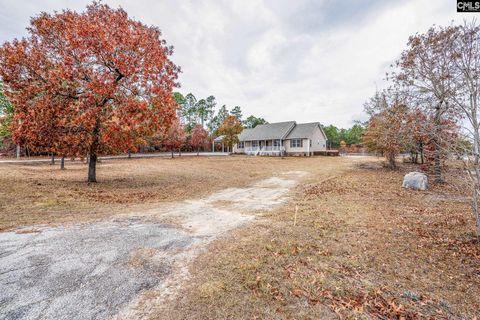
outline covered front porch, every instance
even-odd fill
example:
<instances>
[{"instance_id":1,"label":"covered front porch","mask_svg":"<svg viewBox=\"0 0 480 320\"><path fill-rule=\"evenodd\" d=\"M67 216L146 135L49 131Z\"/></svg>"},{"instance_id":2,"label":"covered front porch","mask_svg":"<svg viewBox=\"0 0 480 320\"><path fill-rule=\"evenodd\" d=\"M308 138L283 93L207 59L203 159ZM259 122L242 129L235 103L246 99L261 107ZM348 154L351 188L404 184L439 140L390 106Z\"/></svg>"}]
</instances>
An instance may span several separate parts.
<instances>
[{"instance_id":1,"label":"covered front porch","mask_svg":"<svg viewBox=\"0 0 480 320\"><path fill-rule=\"evenodd\" d=\"M242 142L244 143L244 152L249 155L281 155L285 150L282 144L282 140L278 139L273 139L269 140L255 140Z\"/></svg>"}]
</instances>

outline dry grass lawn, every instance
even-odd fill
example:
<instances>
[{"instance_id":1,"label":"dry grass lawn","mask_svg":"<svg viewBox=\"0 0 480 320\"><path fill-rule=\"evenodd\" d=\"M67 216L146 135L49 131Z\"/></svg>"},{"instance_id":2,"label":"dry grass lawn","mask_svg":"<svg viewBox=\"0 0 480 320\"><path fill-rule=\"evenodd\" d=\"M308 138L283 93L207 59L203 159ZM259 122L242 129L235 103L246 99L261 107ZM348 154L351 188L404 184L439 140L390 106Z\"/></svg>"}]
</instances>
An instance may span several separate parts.
<instances>
[{"instance_id":1,"label":"dry grass lawn","mask_svg":"<svg viewBox=\"0 0 480 320\"><path fill-rule=\"evenodd\" d=\"M197 259L191 268L192 278L182 292L166 306L159 306L154 319L373 319L475 319L480 317L480 245L474 241L474 223L465 189L456 187L452 184L434 186L427 192L403 190L401 184L406 168L393 172L384 169L377 163L369 161L365 163L353 163L350 171L338 172L334 178L322 172L311 171L312 175L292 192L292 200L286 206L265 214L265 219L234 233L233 237L213 243L208 251ZM293 224L295 207L299 207L297 225ZM454 178L450 174L447 178L452 182Z\"/></svg>"},{"instance_id":2,"label":"dry grass lawn","mask_svg":"<svg viewBox=\"0 0 480 320\"><path fill-rule=\"evenodd\" d=\"M98 168L99 184L85 184L86 164L68 164L65 171L46 165L0 165L0 229L6 229L26 225L85 221L160 205L164 202L204 196L227 187L244 186L282 171L301 170L311 173L291 193L290 201L282 207L269 212L248 227L234 231L232 236L212 243L208 251L197 258L191 269L191 278L175 299L157 309L155 319L321 319L325 318L438 319L472 319L480 316L480 246L474 240L474 223L466 190L454 180L452 170L447 178L450 183L422 192L401 189L404 172L413 168L404 167L394 172L383 169L375 159L355 158L269 158L236 156L223 158L186 157L173 159L161 158L105 161ZM298 209L297 224L293 223L296 205ZM24 232L35 232L35 226L29 228Z\"/></svg>"},{"instance_id":3,"label":"dry grass lawn","mask_svg":"<svg viewBox=\"0 0 480 320\"><path fill-rule=\"evenodd\" d=\"M320 163L343 163L341 159L297 158L248 158L240 156L226 157L190 157L171 158L157 158L114 160L105 160L97 166L98 184L86 184L87 165L81 162L67 163L67 170L62 171L56 166L46 164L24 165L0 164L0 230L26 225L74 222L103 218L115 214L138 210L166 201L173 201L203 196L228 187L240 187L269 176L278 171L296 170L300 167L314 168Z\"/></svg>"}]
</instances>

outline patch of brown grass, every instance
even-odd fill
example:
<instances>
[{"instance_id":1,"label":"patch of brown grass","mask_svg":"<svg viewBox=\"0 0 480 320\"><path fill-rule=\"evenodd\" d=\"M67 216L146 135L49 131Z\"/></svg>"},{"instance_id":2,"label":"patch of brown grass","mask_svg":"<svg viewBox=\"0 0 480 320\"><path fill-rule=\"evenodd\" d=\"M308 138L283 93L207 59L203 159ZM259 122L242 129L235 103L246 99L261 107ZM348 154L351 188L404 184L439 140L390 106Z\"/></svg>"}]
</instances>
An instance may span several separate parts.
<instances>
[{"instance_id":1,"label":"patch of brown grass","mask_svg":"<svg viewBox=\"0 0 480 320\"><path fill-rule=\"evenodd\" d=\"M146 264L149 264L152 257L159 253L159 250L152 248L139 248L130 253L130 256L127 262L128 265L133 268L137 268L142 267Z\"/></svg>"},{"instance_id":2,"label":"patch of brown grass","mask_svg":"<svg viewBox=\"0 0 480 320\"><path fill-rule=\"evenodd\" d=\"M177 299L166 306L159 306L155 319L315 319L344 318L367 319L371 318L392 319L460 319L480 317L480 245L474 241L474 224L466 193L452 184L435 185L427 192L404 190L401 186L404 171L410 169L404 167L396 171L390 171L370 163L353 169L345 173L338 171L335 178L331 179L333 167L322 170L312 170L312 176L293 192L293 200L285 206L267 214L265 219L247 228L236 231L231 239L225 239L212 244L209 251L197 259L191 269L192 279ZM293 225L295 206L299 207L296 226ZM454 177L447 175L447 181L456 182Z\"/></svg>"},{"instance_id":3,"label":"patch of brown grass","mask_svg":"<svg viewBox=\"0 0 480 320\"><path fill-rule=\"evenodd\" d=\"M231 187L242 187L281 171L296 170L304 167L314 170L318 166L329 165L335 163L344 163L343 159L311 158L293 158L249 157L240 156L230 157L190 157L111 160L102 160L97 170L99 184L86 184L87 165L80 162L67 162L67 170L59 170L58 166L51 166L47 164L25 165L0 164L0 230L26 225L76 222L102 218L117 214L153 207L162 202L175 201L204 196L216 191Z\"/></svg>"},{"instance_id":4,"label":"patch of brown grass","mask_svg":"<svg viewBox=\"0 0 480 320\"><path fill-rule=\"evenodd\" d=\"M29 228L27 229L19 229L14 232L17 234L26 234L38 233L42 232L38 229L33 228Z\"/></svg>"}]
</instances>

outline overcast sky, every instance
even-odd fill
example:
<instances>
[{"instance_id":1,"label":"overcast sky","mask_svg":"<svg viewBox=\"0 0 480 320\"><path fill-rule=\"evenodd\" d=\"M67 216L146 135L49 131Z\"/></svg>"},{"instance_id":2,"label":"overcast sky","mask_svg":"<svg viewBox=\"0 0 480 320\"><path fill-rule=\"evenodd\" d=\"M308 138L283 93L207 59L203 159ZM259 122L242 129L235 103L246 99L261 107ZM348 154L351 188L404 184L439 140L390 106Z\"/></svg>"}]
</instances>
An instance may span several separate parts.
<instances>
[{"instance_id":1,"label":"overcast sky","mask_svg":"<svg viewBox=\"0 0 480 320\"><path fill-rule=\"evenodd\" d=\"M113 0L104 2L114 7L122 6L134 19L160 27L167 42L175 47L173 61L182 68L180 93L192 92L198 98L214 95L218 103L231 107L241 105L244 114L260 116L271 122L294 120L298 122L319 122L343 127L350 126L354 120L366 120L362 105L375 91L376 87L382 88L385 72L405 47L409 35L426 31L432 24L447 25L477 14L456 14L455 0L400 0L396 1L374 0L310 0L213 0L209 1L155 0ZM0 43L26 35L29 18L43 11L51 12L67 8L81 10L91 1L70 0L0 0Z\"/></svg>"}]
</instances>

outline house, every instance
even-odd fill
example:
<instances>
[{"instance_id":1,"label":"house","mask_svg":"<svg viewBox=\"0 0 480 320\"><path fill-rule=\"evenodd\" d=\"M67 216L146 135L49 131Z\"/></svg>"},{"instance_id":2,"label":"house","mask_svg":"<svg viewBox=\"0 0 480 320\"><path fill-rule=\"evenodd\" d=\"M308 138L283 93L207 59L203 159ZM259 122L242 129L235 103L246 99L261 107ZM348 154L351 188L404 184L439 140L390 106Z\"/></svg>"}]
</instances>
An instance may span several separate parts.
<instances>
[{"instance_id":1,"label":"house","mask_svg":"<svg viewBox=\"0 0 480 320\"><path fill-rule=\"evenodd\" d=\"M238 137L240 142L234 146L233 153L243 153L251 155L311 155L315 152L326 151L327 138L321 127L320 123L317 122L298 124L294 121L283 122L260 125L250 129L244 129Z\"/></svg>"}]
</instances>

